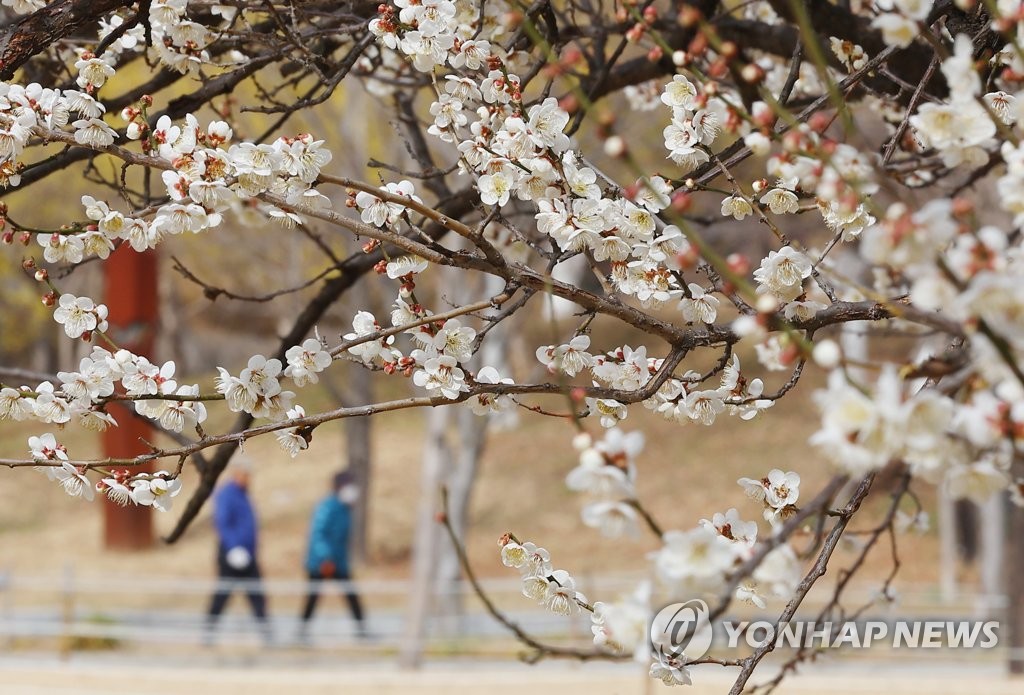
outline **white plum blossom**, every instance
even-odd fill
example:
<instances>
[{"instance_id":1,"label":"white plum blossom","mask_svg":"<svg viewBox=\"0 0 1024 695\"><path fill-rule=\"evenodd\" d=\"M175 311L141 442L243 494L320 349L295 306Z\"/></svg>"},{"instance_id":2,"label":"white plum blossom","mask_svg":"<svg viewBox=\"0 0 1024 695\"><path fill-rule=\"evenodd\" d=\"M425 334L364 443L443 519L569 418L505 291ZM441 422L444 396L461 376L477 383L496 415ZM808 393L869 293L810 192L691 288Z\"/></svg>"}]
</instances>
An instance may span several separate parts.
<instances>
[{"instance_id":1,"label":"white plum blossom","mask_svg":"<svg viewBox=\"0 0 1024 695\"><path fill-rule=\"evenodd\" d=\"M309 383L317 384L319 380L318 373L328 368L332 362L332 357L324 348L323 344L317 338L309 338L300 345L289 348L285 355L288 365L284 370L284 376L291 378L299 388Z\"/></svg>"},{"instance_id":2,"label":"white plum blossom","mask_svg":"<svg viewBox=\"0 0 1024 695\"><path fill-rule=\"evenodd\" d=\"M436 353L453 356L461 363L466 363L472 358L476 331L471 327L462 325L460 320L456 318L447 320L433 338L430 345Z\"/></svg>"},{"instance_id":3,"label":"white plum blossom","mask_svg":"<svg viewBox=\"0 0 1024 695\"><path fill-rule=\"evenodd\" d=\"M667 686L692 685L692 679L683 659L678 659L671 658L652 662L649 671L649 676L654 679L660 681Z\"/></svg>"},{"instance_id":4,"label":"white plum blossom","mask_svg":"<svg viewBox=\"0 0 1024 695\"><path fill-rule=\"evenodd\" d=\"M800 476L795 472L784 472L778 469L772 469L768 474L767 479L768 483L766 487L765 499L770 506L780 509L789 506L795 505L799 497Z\"/></svg>"},{"instance_id":5,"label":"white plum blossom","mask_svg":"<svg viewBox=\"0 0 1024 695\"><path fill-rule=\"evenodd\" d=\"M108 79L114 76L115 72L114 68L101 58L84 56L75 63L75 68L80 72L75 82L82 88L98 89L104 85Z\"/></svg>"},{"instance_id":6,"label":"white plum blossom","mask_svg":"<svg viewBox=\"0 0 1024 695\"><path fill-rule=\"evenodd\" d=\"M365 191L361 191L356 195L355 202L360 211L362 222L378 226L394 225L406 208L395 202L387 202ZM423 202L420 198L414 194L414 185L406 179L398 183L389 183L380 189L389 194L408 198L412 201Z\"/></svg>"},{"instance_id":7,"label":"white plum blossom","mask_svg":"<svg viewBox=\"0 0 1024 695\"><path fill-rule=\"evenodd\" d=\"M94 500L94 486L84 473L83 469L74 466L65 460L60 467L54 469L54 478L62 487L67 494L72 497L80 497L88 501Z\"/></svg>"},{"instance_id":8,"label":"white plum blossom","mask_svg":"<svg viewBox=\"0 0 1024 695\"><path fill-rule=\"evenodd\" d=\"M549 610L556 614L564 616L577 615L580 609L579 602L582 598L575 589L575 581L566 570L557 569L552 572L546 588L544 603Z\"/></svg>"},{"instance_id":9,"label":"white plum blossom","mask_svg":"<svg viewBox=\"0 0 1024 695\"><path fill-rule=\"evenodd\" d=\"M470 400L470 406L474 414L483 416L495 412L502 412L515 407L515 402L510 395L497 395L485 393L480 393ZM491 366L484 366L475 376L475 381L479 384L514 384L513 379L501 377L497 369Z\"/></svg>"},{"instance_id":10,"label":"white plum blossom","mask_svg":"<svg viewBox=\"0 0 1024 695\"><path fill-rule=\"evenodd\" d=\"M415 256L407 255L390 260L386 266L386 274L391 279L399 279L411 274L415 274L422 273L428 266L428 262L424 259Z\"/></svg>"},{"instance_id":11,"label":"white plum blossom","mask_svg":"<svg viewBox=\"0 0 1024 695\"><path fill-rule=\"evenodd\" d=\"M291 428L277 431L275 435L281 448L293 458L294 458L302 451L306 450L309 445L308 435L304 435L299 428ZM286 415L288 419L297 419L306 417L305 409L298 405L296 405L287 411Z\"/></svg>"},{"instance_id":12,"label":"white plum blossom","mask_svg":"<svg viewBox=\"0 0 1024 695\"><path fill-rule=\"evenodd\" d=\"M536 354L538 360L553 372L561 371L569 376L573 376L594 365L594 357L586 351L590 345L590 335L583 334L575 337L566 344L558 346L543 346L537 349Z\"/></svg>"},{"instance_id":13,"label":"white plum blossom","mask_svg":"<svg viewBox=\"0 0 1024 695\"><path fill-rule=\"evenodd\" d=\"M109 126L99 118L74 120L73 125L75 129L74 138L77 143L98 149L112 145L117 137L117 133Z\"/></svg>"},{"instance_id":14,"label":"white plum blossom","mask_svg":"<svg viewBox=\"0 0 1024 695\"><path fill-rule=\"evenodd\" d=\"M721 205L721 212L722 216L730 216L738 221L743 219L748 216L753 214L753 207L744 197L733 195L723 199Z\"/></svg>"},{"instance_id":15,"label":"white plum blossom","mask_svg":"<svg viewBox=\"0 0 1024 695\"><path fill-rule=\"evenodd\" d=\"M772 251L763 259L759 268L753 274L759 284L757 290L759 294L769 293L783 301L791 301L797 298L803 291L802 282L811 275L812 267L810 259L804 254L798 251L791 246L785 246L778 251Z\"/></svg>"},{"instance_id":16,"label":"white plum blossom","mask_svg":"<svg viewBox=\"0 0 1024 695\"><path fill-rule=\"evenodd\" d=\"M145 506L151 506L163 512L170 511L173 505L173 499L181 492L182 486L180 480L170 477L167 471L160 471L145 478L138 478L132 481L131 498L137 504Z\"/></svg>"},{"instance_id":17,"label":"white plum blossom","mask_svg":"<svg viewBox=\"0 0 1024 695\"><path fill-rule=\"evenodd\" d=\"M668 586L681 590L706 591L718 585L737 560L739 546L715 530L701 526L689 531L667 531L663 537L663 547L652 556L655 571L659 579Z\"/></svg>"},{"instance_id":18,"label":"white plum blossom","mask_svg":"<svg viewBox=\"0 0 1024 695\"><path fill-rule=\"evenodd\" d=\"M43 235L37 235L37 241L43 248L43 254L46 261L53 263L66 262L72 264L80 263L84 257L84 242L80 236L76 235L55 233L49 236Z\"/></svg>"},{"instance_id":19,"label":"white plum blossom","mask_svg":"<svg viewBox=\"0 0 1024 695\"><path fill-rule=\"evenodd\" d=\"M422 367L415 372L413 379L416 385L429 391L439 391L444 398L451 400L457 399L461 393L469 390L463 370L459 368L456 358L449 355L442 355L426 360Z\"/></svg>"},{"instance_id":20,"label":"white plum blossom","mask_svg":"<svg viewBox=\"0 0 1024 695\"><path fill-rule=\"evenodd\" d=\"M390 347L394 342L394 336L386 336L388 337L375 340L366 340L347 349L349 353L358 357L365 363L369 364L382 360L387 361L392 359L395 351ZM346 334L343 338L347 341L353 341L360 340L381 330L374 316L370 312L360 311L355 316L352 321L354 332Z\"/></svg>"},{"instance_id":21,"label":"white plum blossom","mask_svg":"<svg viewBox=\"0 0 1024 695\"><path fill-rule=\"evenodd\" d=\"M22 393L10 387L2 387L0 390L0 420L9 419L20 421L27 419L33 412L31 400L24 397Z\"/></svg>"},{"instance_id":22,"label":"white plum blossom","mask_svg":"<svg viewBox=\"0 0 1024 695\"><path fill-rule=\"evenodd\" d=\"M64 327L65 332L69 338L79 338L84 334L98 329L105 331L107 310L105 305L96 305L90 297L79 297L69 294L62 294L59 299L57 307L54 312L54 319Z\"/></svg>"},{"instance_id":23,"label":"white plum blossom","mask_svg":"<svg viewBox=\"0 0 1024 695\"><path fill-rule=\"evenodd\" d=\"M666 84L663 92L661 96L661 101L666 105L674 109L693 110L696 102L697 89L685 76L677 74L673 77L673 81Z\"/></svg>"},{"instance_id":24,"label":"white plum blossom","mask_svg":"<svg viewBox=\"0 0 1024 695\"><path fill-rule=\"evenodd\" d=\"M688 284L689 296L684 296L680 301L680 309L686 322L714 323L720 303L719 299L706 291L699 285L695 283Z\"/></svg>"},{"instance_id":25,"label":"white plum blossom","mask_svg":"<svg viewBox=\"0 0 1024 695\"><path fill-rule=\"evenodd\" d=\"M66 450L63 446L57 443L55 436L51 433L46 433L42 435L29 437L28 441L30 453L33 459L40 461L68 461L68 456Z\"/></svg>"},{"instance_id":26,"label":"white plum blossom","mask_svg":"<svg viewBox=\"0 0 1024 695\"><path fill-rule=\"evenodd\" d=\"M625 535L632 536L638 535L638 522L639 516L635 508L625 502L604 500L591 503L583 507L581 514L582 521L587 526L598 529L602 535L608 538L618 538Z\"/></svg>"}]
</instances>

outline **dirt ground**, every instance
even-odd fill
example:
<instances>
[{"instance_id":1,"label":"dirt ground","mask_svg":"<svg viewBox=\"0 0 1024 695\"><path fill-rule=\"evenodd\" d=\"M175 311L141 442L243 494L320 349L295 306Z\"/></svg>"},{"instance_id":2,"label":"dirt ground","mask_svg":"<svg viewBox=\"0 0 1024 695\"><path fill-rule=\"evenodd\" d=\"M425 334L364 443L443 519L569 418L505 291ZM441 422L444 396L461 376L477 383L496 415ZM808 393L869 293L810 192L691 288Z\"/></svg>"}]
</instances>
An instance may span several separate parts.
<instances>
[{"instance_id":1,"label":"dirt ground","mask_svg":"<svg viewBox=\"0 0 1024 695\"><path fill-rule=\"evenodd\" d=\"M563 481L576 462L570 443L573 431L563 420L523 413L517 428L491 435L473 492L467 550L479 576L506 577L507 571L498 560L496 541L506 530L548 548L556 565L582 577L615 572L644 572L646 555L658 545L649 533L628 541L611 543L580 522L579 511L586 500L568 490ZM746 500L736 483L738 477L760 477L773 467L799 471L808 497L833 471L805 442L818 425L818 415L808 396L815 386L813 374L796 388L803 391L750 423L733 419L711 428L671 424L638 407L622 425L623 430L643 429L648 437L646 448L638 463L638 495L664 529L691 529L701 519L735 505L744 518L758 519L761 510ZM77 574L209 577L213 570L214 539L208 506L183 539L171 547L159 543L150 551L128 554L102 549L100 506L73 499L29 469L0 474L0 569L22 574L59 576L70 566ZM318 428L310 450L294 461L282 454L272 439L254 439L246 448L256 467L251 492L261 524L261 564L266 578L300 581L308 517L333 471L343 464L344 446L340 422ZM419 489L422 414L399 411L375 417L369 529L369 556L359 569L360 576L375 580L407 576ZM902 580L916 585L935 582L938 558L935 532L908 538L902 548ZM167 533L195 485L195 474L187 468L175 511L156 515L158 533ZM0 422L0 448L13 455L33 430ZM74 454L96 451L96 444L75 427L60 435ZM876 552L868 560L872 575L885 576L891 563L887 552ZM933 491L923 485L918 489L927 507ZM881 507L887 496L880 490L874 503Z\"/></svg>"}]
</instances>

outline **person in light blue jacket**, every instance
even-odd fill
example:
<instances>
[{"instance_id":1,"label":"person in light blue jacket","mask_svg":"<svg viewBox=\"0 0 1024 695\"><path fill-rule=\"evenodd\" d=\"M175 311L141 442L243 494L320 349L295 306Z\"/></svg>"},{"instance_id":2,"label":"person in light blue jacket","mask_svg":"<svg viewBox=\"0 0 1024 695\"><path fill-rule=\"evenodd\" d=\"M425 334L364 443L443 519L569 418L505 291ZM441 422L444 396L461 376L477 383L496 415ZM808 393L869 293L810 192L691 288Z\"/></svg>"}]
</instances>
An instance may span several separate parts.
<instances>
[{"instance_id":1,"label":"person in light blue jacket","mask_svg":"<svg viewBox=\"0 0 1024 695\"><path fill-rule=\"evenodd\" d=\"M308 625L316 608L322 584L325 580L338 580L344 582L345 597L352 615L357 625L357 635L366 636L363 611L359 597L351 584L351 572L349 560L349 539L352 522L351 505L358 499L359 491L351 474L344 470L332 478L332 493L319 502L314 511L311 522L305 568L310 581L309 590L301 617L300 639L306 639Z\"/></svg>"}]
</instances>

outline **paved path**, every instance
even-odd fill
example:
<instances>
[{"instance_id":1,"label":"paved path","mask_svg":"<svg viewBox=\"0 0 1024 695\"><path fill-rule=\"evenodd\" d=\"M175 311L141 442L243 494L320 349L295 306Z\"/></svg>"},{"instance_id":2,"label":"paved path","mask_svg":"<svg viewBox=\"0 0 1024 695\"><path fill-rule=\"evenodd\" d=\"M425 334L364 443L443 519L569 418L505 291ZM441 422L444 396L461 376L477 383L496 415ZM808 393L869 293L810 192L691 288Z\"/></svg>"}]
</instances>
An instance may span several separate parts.
<instances>
[{"instance_id":1,"label":"paved path","mask_svg":"<svg viewBox=\"0 0 1024 695\"><path fill-rule=\"evenodd\" d=\"M645 695L666 690L646 677L637 665L571 664L549 662L533 667L510 662L490 663L450 661L432 664L420 671L402 671L389 662L344 666L262 665L256 661L201 666L145 664L131 658L75 657L67 664L50 659L0 658L0 691L5 695L224 695L360 694L375 695L522 695L526 693L561 695ZM961 665L957 666L841 663L810 667L805 674L789 680L777 692L787 695L862 695L884 693L888 695L961 695L968 691L985 695L1020 695L1024 690L1024 680L1012 680L1004 676L997 665ZM694 687L672 691L683 695L719 695L727 692L732 681L727 670L706 668L696 672Z\"/></svg>"}]
</instances>

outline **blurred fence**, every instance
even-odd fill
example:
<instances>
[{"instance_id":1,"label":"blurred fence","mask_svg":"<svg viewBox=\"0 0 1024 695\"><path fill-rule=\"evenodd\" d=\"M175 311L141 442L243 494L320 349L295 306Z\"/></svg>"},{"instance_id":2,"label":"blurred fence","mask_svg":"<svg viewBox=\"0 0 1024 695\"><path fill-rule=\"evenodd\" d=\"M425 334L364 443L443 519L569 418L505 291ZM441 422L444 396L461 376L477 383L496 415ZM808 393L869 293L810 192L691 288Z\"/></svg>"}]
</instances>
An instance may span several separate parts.
<instances>
[{"instance_id":1,"label":"blurred fence","mask_svg":"<svg viewBox=\"0 0 1024 695\"><path fill-rule=\"evenodd\" d=\"M168 577L84 575L69 569L62 575L41 576L0 571L0 648L24 645L52 648L65 652L80 649L112 649L137 644L194 645L211 644L238 646L260 643L266 635L252 615L246 593L257 588L267 598L271 641L278 646L298 646L325 649L347 648L394 653L405 638L405 612L411 584L406 580L323 581L316 613L301 637L299 616L310 585L305 581L264 580L257 582ZM493 646L509 651L509 632L489 616L466 582L458 582L437 598L438 607L459 607L459 611L429 617L425 646L451 653L464 649L475 652ZM481 581L488 596L525 630L556 640L589 634L589 617L569 619L540 610L520 595L521 582L513 578ZM367 637L359 636L343 596L350 587L360 596L366 615ZM227 608L211 630L206 613L212 595L221 587L233 592ZM602 583L611 590L617 588L615 580ZM626 590L624 581L617 591Z\"/></svg>"},{"instance_id":2,"label":"blurred fence","mask_svg":"<svg viewBox=\"0 0 1024 695\"><path fill-rule=\"evenodd\" d=\"M164 576L112 576L77 573L70 567L61 575L41 576L0 570L0 649L54 650L64 655L81 650L127 649L161 644L167 649L219 645L223 647L260 646L266 635L253 618L241 582L225 583L235 593L213 631L207 630L206 612L211 597L220 584L215 580ZM407 638L405 616L411 585L404 579L323 583L318 608L304 639L300 639L300 610L310 585L304 581L263 580L258 585L269 601L270 641L276 646L395 654ZM428 624L423 648L429 653L511 655L517 647L506 629L490 616L465 581L446 587ZM852 608L871 603L864 616L876 618L908 617L937 620L997 620L1007 603L1004 597L962 593L953 600L942 599L936 587L904 588L896 602L875 602L874 586L846 592L846 604ZM532 635L553 643L586 643L590 635L589 614L568 618L549 613L521 596L521 582L514 578L481 580L485 592L504 614ZM613 599L631 591L641 577L621 576L577 577L593 598ZM342 595L349 585L361 596L367 616L367 638L358 635ZM731 619L773 619L776 613L738 605ZM810 594L798 617L813 618L826 596L824 590ZM973 658L965 650L951 658Z\"/></svg>"}]
</instances>

